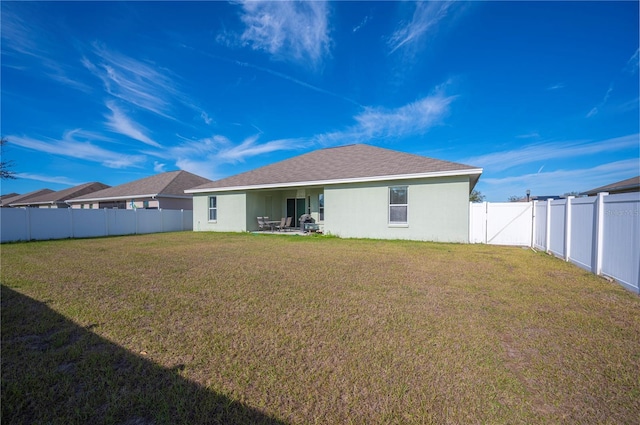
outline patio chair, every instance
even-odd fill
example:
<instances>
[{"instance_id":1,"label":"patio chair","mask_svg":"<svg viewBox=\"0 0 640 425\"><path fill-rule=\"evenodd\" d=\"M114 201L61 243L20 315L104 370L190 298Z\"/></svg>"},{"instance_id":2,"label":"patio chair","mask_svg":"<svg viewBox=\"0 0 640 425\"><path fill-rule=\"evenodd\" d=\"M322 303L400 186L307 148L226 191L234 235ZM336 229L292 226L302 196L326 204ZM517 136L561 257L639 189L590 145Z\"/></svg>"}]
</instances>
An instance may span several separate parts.
<instances>
[{"instance_id":1,"label":"patio chair","mask_svg":"<svg viewBox=\"0 0 640 425\"><path fill-rule=\"evenodd\" d=\"M258 226L259 230L265 231L271 227L266 223L266 219L268 219L268 217L257 217Z\"/></svg>"},{"instance_id":2,"label":"patio chair","mask_svg":"<svg viewBox=\"0 0 640 425\"><path fill-rule=\"evenodd\" d=\"M287 217L285 222L284 229L286 231L290 230L291 228L292 217Z\"/></svg>"},{"instance_id":3,"label":"patio chair","mask_svg":"<svg viewBox=\"0 0 640 425\"><path fill-rule=\"evenodd\" d=\"M276 227L279 231L283 231L285 227L286 223L286 218L281 218L280 224L278 225L276 225Z\"/></svg>"}]
</instances>

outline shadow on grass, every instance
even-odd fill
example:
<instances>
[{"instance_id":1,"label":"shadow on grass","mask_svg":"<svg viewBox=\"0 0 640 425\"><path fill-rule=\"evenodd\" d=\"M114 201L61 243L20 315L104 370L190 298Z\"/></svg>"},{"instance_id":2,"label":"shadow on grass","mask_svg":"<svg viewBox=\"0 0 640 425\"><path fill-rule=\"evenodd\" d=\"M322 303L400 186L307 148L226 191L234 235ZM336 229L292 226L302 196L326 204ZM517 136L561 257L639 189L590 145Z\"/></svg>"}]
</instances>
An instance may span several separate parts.
<instances>
[{"instance_id":1,"label":"shadow on grass","mask_svg":"<svg viewBox=\"0 0 640 425\"><path fill-rule=\"evenodd\" d=\"M180 376L180 371L186 366L180 365L170 369L159 366L108 341L90 331L95 325L83 328L47 307L45 303L34 300L2 285L1 289L2 373L1 424L47 423L72 424L76 423L142 425L187 423L192 424L285 424L281 421L267 416L257 410L210 391Z\"/></svg>"}]
</instances>

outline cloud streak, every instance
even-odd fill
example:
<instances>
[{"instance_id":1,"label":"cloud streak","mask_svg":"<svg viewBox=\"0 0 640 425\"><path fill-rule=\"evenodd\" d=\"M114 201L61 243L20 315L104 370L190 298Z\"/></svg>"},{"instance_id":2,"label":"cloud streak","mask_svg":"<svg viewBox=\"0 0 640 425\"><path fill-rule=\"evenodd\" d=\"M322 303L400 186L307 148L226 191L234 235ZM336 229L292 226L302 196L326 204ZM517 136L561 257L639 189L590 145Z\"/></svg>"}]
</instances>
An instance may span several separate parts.
<instances>
[{"instance_id":1,"label":"cloud streak","mask_svg":"<svg viewBox=\"0 0 640 425\"><path fill-rule=\"evenodd\" d=\"M144 133L144 129L140 126L132 121L116 106L114 102L107 102L106 105L111 111L111 115L107 116L108 120L106 124L110 130L146 144L152 146L160 148L162 146L153 140Z\"/></svg>"},{"instance_id":2,"label":"cloud streak","mask_svg":"<svg viewBox=\"0 0 640 425\"><path fill-rule=\"evenodd\" d=\"M489 186L492 193L498 193L498 197L494 201L506 200L511 195L524 194L524 189L530 189L533 195L560 195L573 191L581 192L632 176L637 175L640 164L640 159L628 159L599 165L595 167L566 170L561 169L552 171L527 174L497 178L484 177L480 180L481 186ZM566 186L561 187L563 181Z\"/></svg>"},{"instance_id":3,"label":"cloud streak","mask_svg":"<svg viewBox=\"0 0 640 425\"><path fill-rule=\"evenodd\" d=\"M46 33L36 20L26 21L9 6L2 7L2 29L1 33L3 62L2 67L6 66L27 71L33 67L24 65L25 58L30 58L36 61L37 76L44 75L61 84L87 93L91 92L91 87L69 76L72 68L62 65L62 61L54 57L60 46L52 41L53 35ZM10 57L20 59L21 65L16 65L6 60Z\"/></svg>"},{"instance_id":4,"label":"cloud streak","mask_svg":"<svg viewBox=\"0 0 640 425\"><path fill-rule=\"evenodd\" d=\"M323 1L303 2L275 1L245 1L241 3L242 9L240 17L245 26L245 30L240 36L241 43L254 49L264 51L279 59L286 59L301 63L310 63L315 66L320 63L324 56L329 53L330 41L328 19L329 12L327 3Z\"/></svg>"},{"instance_id":5,"label":"cloud streak","mask_svg":"<svg viewBox=\"0 0 640 425\"><path fill-rule=\"evenodd\" d=\"M446 96L440 88L436 93L425 97L403 106L393 109L368 107L361 113L354 117L356 124L344 130L321 134L313 138L322 145L335 145L345 143L360 143L379 138L400 138L415 135L425 134L429 129L441 123L442 119L449 113L451 104L456 96Z\"/></svg>"},{"instance_id":6,"label":"cloud streak","mask_svg":"<svg viewBox=\"0 0 640 425\"><path fill-rule=\"evenodd\" d=\"M433 33L437 28L438 24L445 18L446 18L456 2L448 0L449 1L415 2L415 9L411 21L407 23L403 23L390 37L387 43L391 54L399 49L404 48L421 43L428 35Z\"/></svg>"},{"instance_id":7,"label":"cloud streak","mask_svg":"<svg viewBox=\"0 0 640 425\"><path fill-rule=\"evenodd\" d=\"M217 179L221 177L215 174L216 167L222 164L232 164L244 161L249 158L278 151L296 150L304 148L312 144L306 139L283 139L271 140L263 143L259 143L260 133L246 138L239 144L222 135L215 135L211 137L195 140L182 138L182 143L176 146L166 148L161 151L152 151L146 152L150 155L169 160L173 160L179 168L212 179Z\"/></svg>"},{"instance_id":8,"label":"cloud streak","mask_svg":"<svg viewBox=\"0 0 640 425\"><path fill-rule=\"evenodd\" d=\"M25 179L45 182L47 183L64 184L62 185L76 186L82 184L82 183L74 181L64 176L47 176L38 174L28 173L16 173L16 177L21 179Z\"/></svg>"},{"instance_id":9,"label":"cloud streak","mask_svg":"<svg viewBox=\"0 0 640 425\"><path fill-rule=\"evenodd\" d=\"M95 63L86 57L82 57L82 64L92 73L102 81L105 91L111 96L166 118L174 119L170 114L172 108L172 99L184 99L184 95L178 90L169 75L160 71L156 64L140 61L110 50L98 43L94 43L93 52L96 58Z\"/></svg>"},{"instance_id":10,"label":"cloud streak","mask_svg":"<svg viewBox=\"0 0 640 425\"><path fill-rule=\"evenodd\" d=\"M501 171L520 165L554 159L569 158L627 149L637 148L640 140L640 133L595 142L591 141L578 141L531 144L518 149L493 153L489 154L461 159L459 162L477 165L494 172Z\"/></svg>"},{"instance_id":11,"label":"cloud streak","mask_svg":"<svg viewBox=\"0 0 640 425\"><path fill-rule=\"evenodd\" d=\"M28 137L22 137L13 135L8 137L12 143L23 148L32 150L48 154L57 155L90 161L99 163L109 168L116 168L139 167L147 158L143 155L131 155L119 153L107 150L95 145L88 141L77 140L82 139L87 140L87 134L79 130L73 130L65 133L61 140L47 139L49 140L40 140Z\"/></svg>"}]
</instances>

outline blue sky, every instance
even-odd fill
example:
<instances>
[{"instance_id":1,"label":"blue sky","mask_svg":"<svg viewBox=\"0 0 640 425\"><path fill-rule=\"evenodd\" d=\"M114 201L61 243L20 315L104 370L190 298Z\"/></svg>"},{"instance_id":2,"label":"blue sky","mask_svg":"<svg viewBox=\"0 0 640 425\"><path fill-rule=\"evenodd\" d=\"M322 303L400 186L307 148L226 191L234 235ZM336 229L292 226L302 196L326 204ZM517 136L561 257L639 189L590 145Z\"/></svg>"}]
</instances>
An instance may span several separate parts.
<instances>
[{"instance_id":1,"label":"blue sky","mask_svg":"<svg viewBox=\"0 0 640 425\"><path fill-rule=\"evenodd\" d=\"M215 180L325 147L363 143L481 167L485 170L477 187L490 201L505 201L511 195L547 195L586 190L640 174L639 99L639 2L294 2L1 2L1 133L9 142L2 159L14 161L19 180L2 182L1 193L24 193L46 187L57 191L92 180L117 185L165 171L183 169Z\"/></svg>"}]
</instances>

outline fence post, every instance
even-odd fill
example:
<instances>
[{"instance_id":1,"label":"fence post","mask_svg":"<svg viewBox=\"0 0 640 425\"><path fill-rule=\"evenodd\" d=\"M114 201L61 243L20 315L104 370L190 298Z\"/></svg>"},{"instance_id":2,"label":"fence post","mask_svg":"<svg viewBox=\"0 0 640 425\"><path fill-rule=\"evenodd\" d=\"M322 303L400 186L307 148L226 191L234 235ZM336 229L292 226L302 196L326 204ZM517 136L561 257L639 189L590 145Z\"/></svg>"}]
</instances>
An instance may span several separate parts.
<instances>
[{"instance_id":1,"label":"fence post","mask_svg":"<svg viewBox=\"0 0 640 425\"><path fill-rule=\"evenodd\" d=\"M29 241L31 240L31 218L30 209L29 207L25 207L26 220L27 226L26 231L27 229L26 240Z\"/></svg>"},{"instance_id":2,"label":"fence post","mask_svg":"<svg viewBox=\"0 0 640 425\"><path fill-rule=\"evenodd\" d=\"M488 230L489 210L489 202L484 202L484 207L483 211L484 217L482 223L483 221L484 229L484 238L483 243L486 244L488 243Z\"/></svg>"},{"instance_id":3,"label":"fence post","mask_svg":"<svg viewBox=\"0 0 640 425\"><path fill-rule=\"evenodd\" d=\"M593 262L593 268L592 272L600 276L602 272L603 241L604 231L604 197L608 195L608 192L602 192L597 194L596 207L596 214L595 221L596 219L595 240L595 247L594 252L595 258Z\"/></svg>"},{"instance_id":4,"label":"fence post","mask_svg":"<svg viewBox=\"0 0 640 425\"><path fill-rule=\"evenodd\" d=\"M69 212L70 230L70 238L74 239L74 228L73 213L71 207L67 208Z\"/></svg>"},{"instance_id":5,"label":"fence post","mask_svg":"<svg viewBox=\"0 0 640 425\"><path fill-rule=\"evenodd\" d=\"M551 199L547 199L546 220L545 242L545 252L550 253L550 239L551 221Z\"/></svg>"},{"instance_id":6,"label":"fence post","mask_svg":"<svg viewBox=\"0 0 640 425\"><path fill-rule=\"evenodd\" d=\"M571 211L572 199L574 199L574 196L568 196L566 200L565 217L565 248L564 246L565 255L564 257L565 261L569 261L570 257L571 245L571 231L572 215Z\"/></svg>"},{"instance_id":7,"label":"fence post","mask_svg":"<svg viewBox=\"0 0 640 425\"><path fill-rule=\"evenodd\" d=\"M181 211L181 231L182 231L186 230L184 228L184 209L179 210Z\"/></svg>"},{"instance_id":8,"label":"fence post","mask_svg":"<svg viewBox=\"0 0 640 425\"><path fill-rule=\"evenodd\" d=\"M536 226L536 214L537 200L533 200L535 201L532 201L532 215L531 236L531 241L530 245L533 249L535 246Z\"/></svg>"},{"instance_id":9,"label":"fence post","mask_svg":"<svg viewBox=\"0 0 640 425\"><path fill-rule=\"evenodd\" d=\"M107 208L104 208L105 226L105 236L109 236L109 230L108 219L108 215Z\"/></svg>"}]
</instances>

